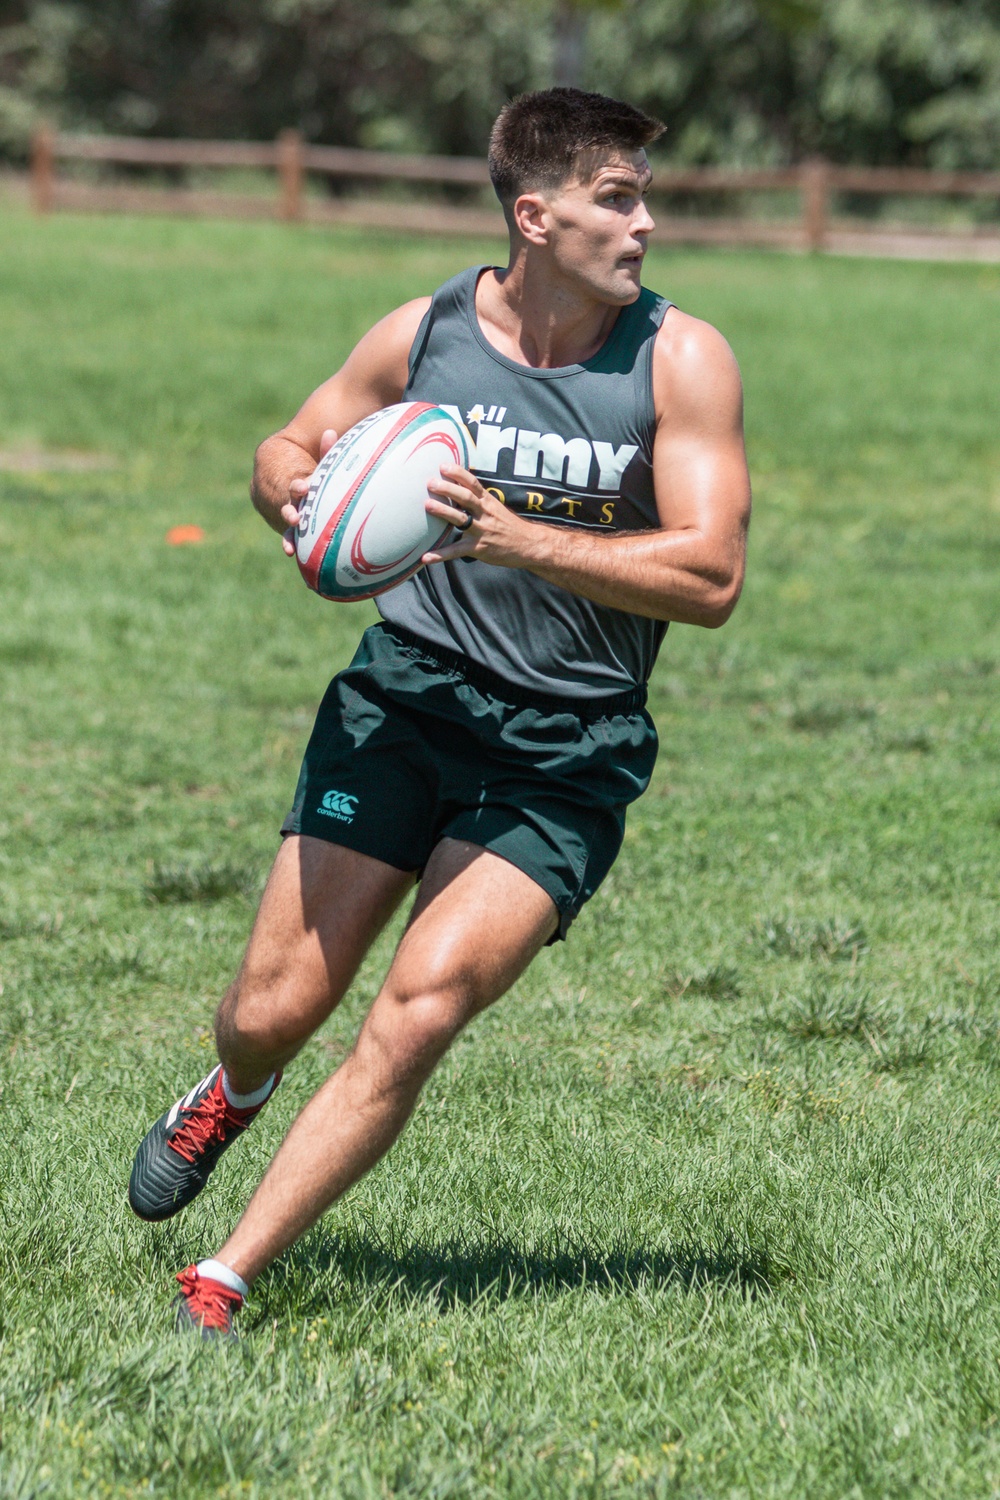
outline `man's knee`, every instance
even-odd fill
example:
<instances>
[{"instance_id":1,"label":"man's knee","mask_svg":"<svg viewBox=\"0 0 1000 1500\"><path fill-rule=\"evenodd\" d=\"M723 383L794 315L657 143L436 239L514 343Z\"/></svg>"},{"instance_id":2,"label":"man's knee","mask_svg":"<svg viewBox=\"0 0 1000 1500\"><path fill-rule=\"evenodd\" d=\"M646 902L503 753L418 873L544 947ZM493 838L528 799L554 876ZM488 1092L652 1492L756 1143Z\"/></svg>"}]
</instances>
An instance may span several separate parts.
<instances>
[{"instance_id":1,"label":"man's knee","mask_svg":"<svg viewBox=\"0 0 1000 1500\"><path fill-rule=\"evenodd\" d=\"M215 1019L215 1030L220 1056L254 1054L275 1055L297 1049L316 1029L335 1006L337 998L327 991L315 992L294 964L269 965L266 972L245 967L222 1000Z\"/></svg>"},{"instance_id":2,"label":"man's knee","mask_svg":"<svg viewBox=\"0 0 1000 1500\"><path fill-rule=\"evenodd\" d=\"M470 1015L470 1004L460 987L429 984L405 990L386 987L378 997L365 1025L366 1041L379 1058L379 1070L388 1084L404 1083L426 1077L463 1027Z\"/></svg>"}]
</instances>

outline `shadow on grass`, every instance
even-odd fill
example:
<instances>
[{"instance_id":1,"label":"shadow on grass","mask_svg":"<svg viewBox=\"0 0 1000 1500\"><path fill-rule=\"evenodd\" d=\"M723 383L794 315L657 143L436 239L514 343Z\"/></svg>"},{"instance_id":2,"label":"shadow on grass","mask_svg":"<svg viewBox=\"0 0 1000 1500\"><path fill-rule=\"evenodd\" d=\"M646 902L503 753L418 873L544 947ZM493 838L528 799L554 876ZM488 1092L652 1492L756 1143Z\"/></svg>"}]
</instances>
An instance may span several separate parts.
<instances>
[{"instance_id":1,"label":"shadow on grass","mask_svg":"<svg viewBox=\"0 0 1000 1500\"><path fill-rule=\"evenodd\" d=\"M397 1251L371 1237L313 1236L294 1247L282 1260L268 1288L273 1299L282 1279L294 1296L310 1282L323 1289L323 1300L328 1300L330 1278L360 1292L393 1291L424 1301L430 1297L441 1305L471 1303L483 1298L501 1300L585 1289L599 1294L675 1285L689 1291L708 1285L731 1289L750 1299L771 1292L784 1275L766 1252L724 1241L715 1247L686 1243L661 1249L642 1246L625 1250L606 1250L596 1246L580 1245L531 1248L505 1239L437 1244L415 1243Z\"/></svg>"}]
</instances>

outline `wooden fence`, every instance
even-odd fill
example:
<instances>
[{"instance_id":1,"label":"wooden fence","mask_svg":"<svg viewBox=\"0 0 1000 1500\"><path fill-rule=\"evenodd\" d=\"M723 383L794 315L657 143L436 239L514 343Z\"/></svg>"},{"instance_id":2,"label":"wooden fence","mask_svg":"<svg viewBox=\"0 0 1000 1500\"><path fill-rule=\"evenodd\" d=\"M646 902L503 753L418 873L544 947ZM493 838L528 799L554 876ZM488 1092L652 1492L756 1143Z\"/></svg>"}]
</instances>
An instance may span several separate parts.
<instances>
[{"instance_id":1,"label":"wooden fence","mask_svg":"<svg viewBox=\"0 0 1000 1500\"><path fill-rule=\"evenodd\" d=\"M308 175L359 185L406 184L447 191L488 189L489 177L484 159L412 155L306 144L297 131L284 130L275 142L198 141L60 134L43 127L34 137L30 178L32 205L41 215L58 209L279 218L288 221L331 222L436 234L506 235L499 210L447 201L395 201L372 191L336 196L307 193ZM939 172L905 168L844 167L813 159L795 167L759 170L655 167L654 200L658 240L693 243L770 245L787 249L1000 260L1000 227L946 229L930 226L876 223L833 213L837 195L1000 200L1000 172ZM254 169L276 173L277 192L272 196L171 186L149 188L132 181L94 182L58 176L57 163L63 161L99 163L120 167L169 170ZM656 205L655 199L667 195L726 197L762 193L796 195L798 216L778 218L679 213Z\"/></svg>"}]
</instances>

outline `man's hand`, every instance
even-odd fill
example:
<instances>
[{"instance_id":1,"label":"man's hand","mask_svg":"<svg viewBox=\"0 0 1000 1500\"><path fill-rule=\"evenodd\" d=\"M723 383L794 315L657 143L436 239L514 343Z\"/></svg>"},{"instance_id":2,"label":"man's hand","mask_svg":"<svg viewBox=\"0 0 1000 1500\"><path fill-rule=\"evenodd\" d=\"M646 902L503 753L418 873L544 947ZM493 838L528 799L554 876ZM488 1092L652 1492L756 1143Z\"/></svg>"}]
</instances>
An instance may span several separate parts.
<instances>
[{"instance_id":1,"label":"man's hand","mask_svg":"<svg viewBox=\"0 0 1000 1500\"><path fill-rule=\"evenodd\" d=\"M298 507L308 494L310 479L301 477L292 479L288 487L289 499L281 508L280 516L288 525L282 536L282 547L287 556L294 557L296 553L296 532L300 518ZM337 440L337 433L332 429L325 429L320 438L320 460L323 459Z\"/></svg>"},{"instance_id":2,"label":"man's hand","mask_svg":"<svg viewBox=\"0 0 1000 1500\"><path fill-rule=\"evenodd\" d=\"M507 509L470 471L459 466L442 466L440 480L429 482L426 509L429 514L449 523L463 533L454 543L423 555L422 563L447 561L468 556L476 557L495 565L521 568L528 562L530 546L535 526Z\"/></svg>"}]
</instances>

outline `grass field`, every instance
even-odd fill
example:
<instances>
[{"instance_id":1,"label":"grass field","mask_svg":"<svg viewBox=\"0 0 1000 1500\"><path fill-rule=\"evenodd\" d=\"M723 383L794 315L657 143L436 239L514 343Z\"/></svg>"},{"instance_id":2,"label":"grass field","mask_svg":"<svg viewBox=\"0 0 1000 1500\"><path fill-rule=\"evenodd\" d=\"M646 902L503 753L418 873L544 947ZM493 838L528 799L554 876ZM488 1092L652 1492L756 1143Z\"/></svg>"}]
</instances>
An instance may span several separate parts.
<instances>
[{"instance_id":1,"label":"grass field","mask_svg":"<svg viewBox=\"0 0 1000 1500\"><path fill-rule=\"evenodd\" d=\"M1000 270L684 253L653 256L648 282L726 331L744 368L757 508L745 600L722 633L672 628L652 688L663 749L651 791L634 811L621 861L564 946L545 952L513 993L465 1035L435 1076L405 1137L388 1159L255 1287L238 1348L212 1349L170 1335L172 1272L217 1245L295 1112L348 1047L391 951L391 933L371 955L349 1000L296 1064L275 1103L192 1210L163 1228L133 1220L123 1190L138 1135L212 1060L212 1007L238 961L319 695L373 613L309 597L244 498L250 455L376 316L480 255L476 246L397 242L268 226L28 219L0 219L0 581L0 1421L0 1496L48 1496L980 1497L1000 1494L1000 777ZM203 547L168 548L167 527L196 522L208 532Z\"/></svg>"}]
</instances>

